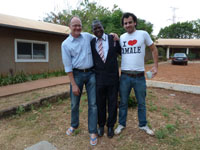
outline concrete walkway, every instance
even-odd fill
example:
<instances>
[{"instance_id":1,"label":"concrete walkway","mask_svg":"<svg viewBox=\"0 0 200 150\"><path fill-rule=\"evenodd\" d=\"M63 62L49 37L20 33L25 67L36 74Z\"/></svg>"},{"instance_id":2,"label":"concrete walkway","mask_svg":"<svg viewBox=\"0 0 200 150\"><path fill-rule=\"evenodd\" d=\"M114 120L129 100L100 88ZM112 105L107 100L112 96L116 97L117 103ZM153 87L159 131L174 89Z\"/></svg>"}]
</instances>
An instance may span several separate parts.
<instances>
[{"instance_id":1,"label":"concrete walkway","mask_svg":"<svg viewBox=\"0 0 200 150\"><path fill-rule=\"evenodd\" d=\"M2 98L8 96L26 92L30 92L30 91L53 86L65 84L69 83L69 79L67 76L63 76L61 77L57 77L46 79L42 79L34 81L22 83L20 84L11 85L0 87L0 98ZM147 87L152 87L168 89L178 91L196 94L200 94L200 86L189 85L183 84L172 83L164 82L157 81L147 80ZM40 99L36 101L31 101L27 103L21 104L18 106L14 106L7 108L0 110L0 119L5 116L12 114L15 114L18 107L22 105L26 110L30 109L31 105L39 105L43 103L43 101L56 101L56 99L63 98L65 98L69 96L69 91L68 91L64 93L58 93L58 94L54 96L50 96L45 98Z\"/></svg>"},{"instance_id":2,"label":"concrete walkway","mask_svg":"<svg viewBox=\"0 0 200 150\"><path fill-rule=\"evenodd\" d=\"M3 97L13 95L20 93L27 92L38 89L55 86L56 85L60 85L69 83L69 79L67 76L63 76L61 77L55 77L46 79L42 79L34 81L17 84L0 87L0 98ZM164 82L159 81L147 80L147 86L150 87L154 87L167 89L184 92L198 94L200 94L200 86L194 85L190 85L174 83Z\"/></svg>"},{"instance_id":3,"label":"concrete walkway","mask_svg":"<svg viewBox=\"0 0 200 150\"><path fill-rule=\"evenodd\" d=\"M60 77L56 77L45 79L43 79L27 82L17 84L9 85L1 87L0 88L0 98L3 97L12 95L21 93L26 92L27 92L38 89L49 87L53 86L58 85L69 83L69 78L66 76L62 76Z\"/></svg>"},{"instance_id":4,"label":"concrete walkway","mask_svg":"<svg viewBox=\"0 0 200 150\"><path fill-rule=\"evenodd\" d=\"M42 79L28 82L17 84L0 87L0 98L3 97L12 95L20 93L27 92L34 90L52 86L64 84L69 83L69 78L66 76L63 76L59 77L55 77L46 79ZM164 82L157 81L147 80L147 86L151 87L155 87L168 89L185 92L191 93L200 94L200 87L198 86L181 84ZM189 61L189 63L200 63L200 61ZM159 64L169 63L172 61L168 60L167 62L160 62ZM149 64L150 66L153 64Z\"/></svg>"},{"instance_id":5,"label":"concrete walkway","mask_svg":"<svg viewBox=\"0 0 200 150\"><path fill-rule=\"evenodd\" d=\"M147 80L147 87L151 87L162 88L172 90L179 91L183 92L196 94L200 94L200 86L194 85L181 84L175 83L164 82L158 81Z\"/></svg>"}]
</instances>

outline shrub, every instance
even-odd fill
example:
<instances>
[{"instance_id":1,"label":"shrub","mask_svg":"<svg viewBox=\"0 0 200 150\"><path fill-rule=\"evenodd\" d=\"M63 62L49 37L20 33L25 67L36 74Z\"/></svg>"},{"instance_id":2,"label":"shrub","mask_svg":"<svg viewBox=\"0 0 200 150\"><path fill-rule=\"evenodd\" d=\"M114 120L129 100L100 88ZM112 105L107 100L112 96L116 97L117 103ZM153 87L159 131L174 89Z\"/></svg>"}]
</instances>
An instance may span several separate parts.
<instances>
[{"instance_id":1,"label":"shrub","mask_svg":"<svg viewBox=\"0 0 200 150\"><path fill-rule=\"evenodd\" d=\"M188 55L188 59L191 60L195 59L196 58L196 54L192 53L189 53Z\"/></svg>"},{"instance_id":2,"label":"shrub","mask_svg":"<svg viewBox=\"0 0 200 150\"><path fill-rule=\"evenodd\" d=\"M137 102L134 92L131 92L130 96L129 94L128 103L128 107L133 107L133 108L137 107Z\"/></svg>"},{"instance_id":3,"label":"shrub","mask_svg":"<svg viewBox=\"0 0 200 150\"><path fill-rule=\"evenodd\" d=\"M55 77L56 75L56 77L65 75L67 74L63 71L65 70L62 70L53 72L48 72L37 74L25 74L23 71L15 75L8 75L6 76L0 75L0 86L8 85L12 84L21 83L28 81L37 80L43 78Z\"/></svg>"},{"instance_id":4,"label":"shrub","mask_svg":"<svg viewBox=\"0 0 200 150\"><path fill-rule=\"evenodd\" d=\"M149 60L145 63L148 64L153 64L155 62L153 60Z\"/></svg>"}]
</instances>

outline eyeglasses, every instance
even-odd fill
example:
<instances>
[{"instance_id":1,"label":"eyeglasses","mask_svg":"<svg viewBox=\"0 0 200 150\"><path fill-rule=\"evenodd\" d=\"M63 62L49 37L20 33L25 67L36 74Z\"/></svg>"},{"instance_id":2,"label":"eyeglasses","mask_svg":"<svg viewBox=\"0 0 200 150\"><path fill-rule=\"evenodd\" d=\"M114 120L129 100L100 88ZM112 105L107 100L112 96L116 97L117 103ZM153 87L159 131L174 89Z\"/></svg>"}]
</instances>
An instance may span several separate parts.
<instances>
[{"instance_id":1,"label":"eyeglasses","mask_svg":"<svg viewBox=\"0 0 200 150\"><path fill-rule=\"evenodd\" d=\"M80 25L74 24L76 25L72 25L72 27L77 28L78 27L82 27L82 25Z\"/></svg>"}]
</instances>

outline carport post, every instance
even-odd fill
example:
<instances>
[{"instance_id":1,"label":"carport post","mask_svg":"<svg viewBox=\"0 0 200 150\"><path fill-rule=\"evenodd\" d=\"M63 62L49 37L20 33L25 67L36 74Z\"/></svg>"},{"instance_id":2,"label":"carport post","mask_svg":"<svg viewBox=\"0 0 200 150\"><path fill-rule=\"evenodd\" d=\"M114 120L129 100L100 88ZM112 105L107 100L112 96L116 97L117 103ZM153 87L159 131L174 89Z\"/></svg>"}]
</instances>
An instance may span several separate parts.
<instances>
[{"instance_id":1,"label":"carport post","mask_svg":"<svg viewBox=\"0 0 200 150\"><path fill-rule=\"evenodd\" d=\"M188 56L189 52L189 48L187 48L186 53Z\"/></svg>"},{"instance_id":2,"label":"carport post","mask_svg":"<svg viewBox=\"0 0 200 150\"><path fill-rule=\"evenodd\" d=\"M167 54L166 55L167 59L169 59L170 48L168 46L167 50Z\"/></svg>"}]
</instances>

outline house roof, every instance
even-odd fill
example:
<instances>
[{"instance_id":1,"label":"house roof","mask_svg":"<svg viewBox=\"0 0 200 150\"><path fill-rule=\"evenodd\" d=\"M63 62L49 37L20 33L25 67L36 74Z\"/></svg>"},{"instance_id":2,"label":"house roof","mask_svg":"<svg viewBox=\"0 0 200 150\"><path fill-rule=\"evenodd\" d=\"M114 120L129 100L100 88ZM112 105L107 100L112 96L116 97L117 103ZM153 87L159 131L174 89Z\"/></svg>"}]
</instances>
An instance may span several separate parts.
<instances>
[{"instance_id":1,"label":"house roof","mask_svg":"<svg viewBox=\"0 0 200 150\"><path fill-rule=\"evenodd\" d=\"M28 30L35 31L43 32L48 33L58 34L65 35L70 33L70 31L69 27L61 25L50 23L39 21L32 20L18 17L6 15L4 14L0 14L0 26L12 28Z\"/></svg>"},{"instance_id":2,"label":"house roof","mask_svg":"<svg viewBox=\"0 0 200 150\"><path fill-rule=\"evenodd\" d=\"M200 39L159 39L155 41L155 45L158 46L162 46L177 47L175 46L179 47L181 46L184 47L200 47Z\"/></svg>"}]
</instances>

